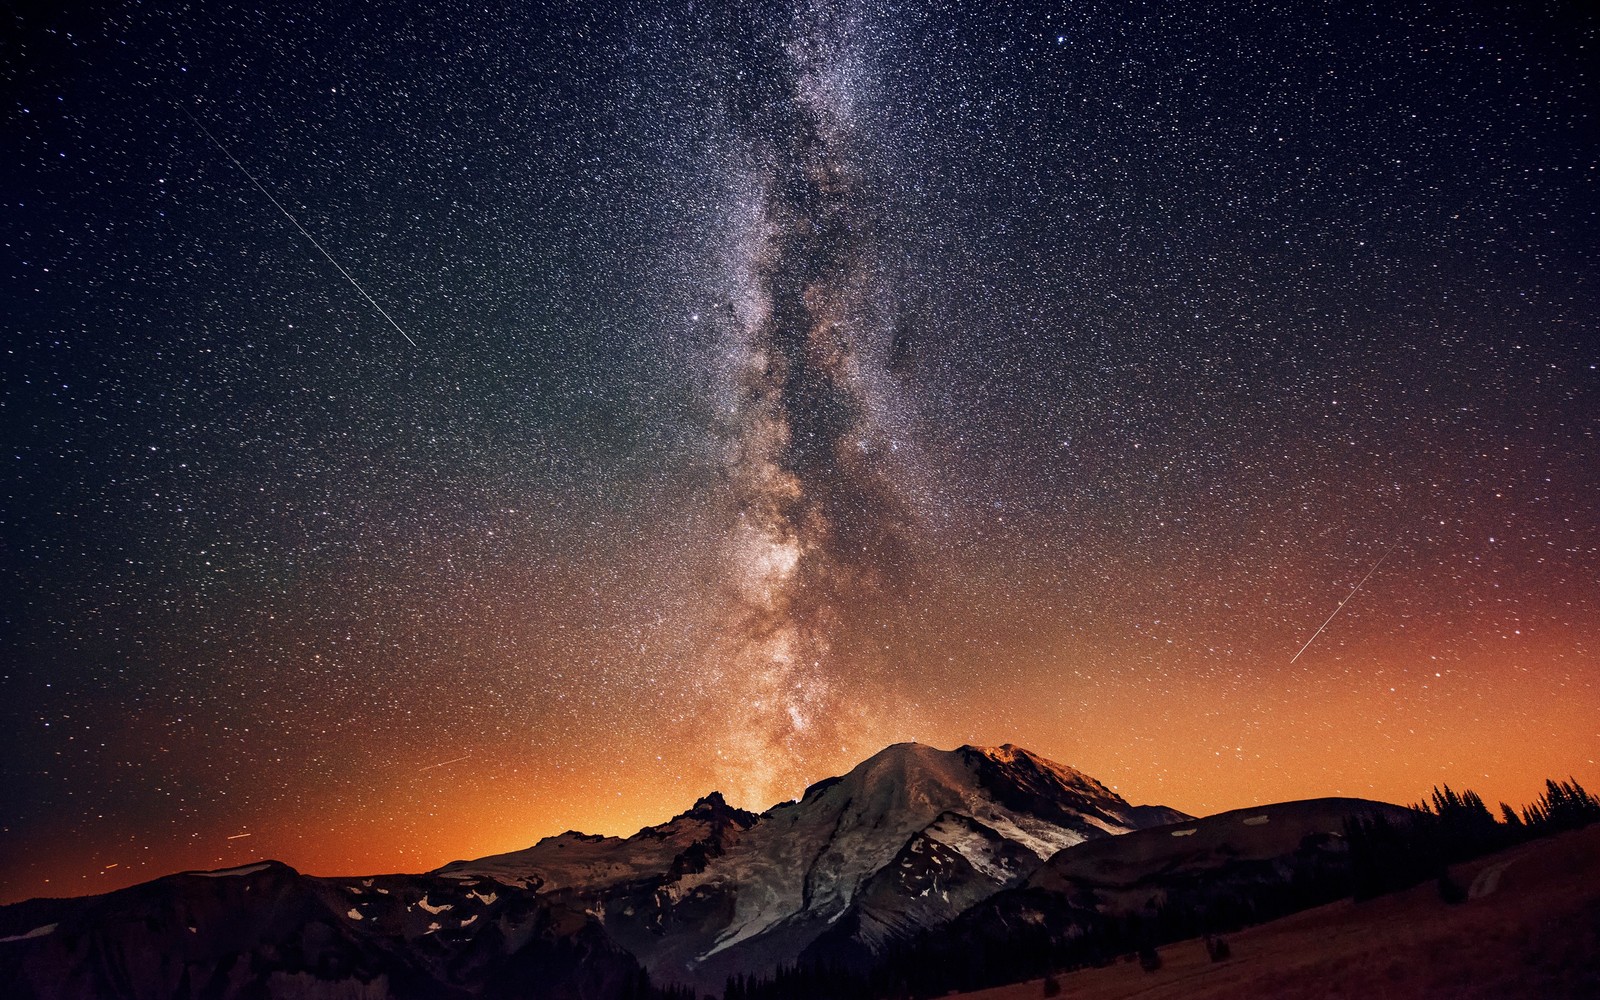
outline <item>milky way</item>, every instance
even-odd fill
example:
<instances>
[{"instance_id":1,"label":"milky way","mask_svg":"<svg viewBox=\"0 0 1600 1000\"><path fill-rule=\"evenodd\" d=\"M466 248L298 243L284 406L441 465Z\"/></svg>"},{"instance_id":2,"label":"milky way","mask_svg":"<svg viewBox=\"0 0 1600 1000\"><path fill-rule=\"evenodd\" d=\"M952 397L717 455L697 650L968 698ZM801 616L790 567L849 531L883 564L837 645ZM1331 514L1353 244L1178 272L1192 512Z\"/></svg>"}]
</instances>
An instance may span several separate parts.
<instances>
[{"instance_id":1,"label":"milky way","mask_svg":"<svg viewBox=\"0 0 1600 1000\"><path fill-rule=\"evenodd\" d=\"M1600 147L1597 19L1576 5L965 3L875 1L365 4L150 1L103 10L70 4L13 14L0 56L0 422L0 898L95 891L174 871L276 857L312 873L417 869L525 846L560 830L629 834L720 788L739 807L765 808L897 741L1022 745L1142 800L1197 813L1334 793L1412 802L1440 781L1520 804L1553 775L1600 786L1600 447Z\"/></svg>"},{"instance_id":2,"label":"milky way","mask_svg":"<svg viewBox=\"0 0 1600 1000\"><path fill-rule=\"evenodd\" d=\"M719 317L726 340L727 459L737 517L727 540L735 578L730 617L712 655L719 694L734 693L727 779L744 801L763 801L803 784L813 747L838 745L840 733L875 727L871 689L861 683L871 658L855 654L840 668L837 647L851 648L851 618L908 579L908 513L893 480L895 439L878 415L886 394L884 365L892 337L881 306L880 272L873 257L872 223L854 147L862 141L851 118L846 69L850 26L838 10L810 10L768 37L757 39L753 94L733 94L747 204L754 207L728 261L731 291Z\"/></svg>"}]
</instances>

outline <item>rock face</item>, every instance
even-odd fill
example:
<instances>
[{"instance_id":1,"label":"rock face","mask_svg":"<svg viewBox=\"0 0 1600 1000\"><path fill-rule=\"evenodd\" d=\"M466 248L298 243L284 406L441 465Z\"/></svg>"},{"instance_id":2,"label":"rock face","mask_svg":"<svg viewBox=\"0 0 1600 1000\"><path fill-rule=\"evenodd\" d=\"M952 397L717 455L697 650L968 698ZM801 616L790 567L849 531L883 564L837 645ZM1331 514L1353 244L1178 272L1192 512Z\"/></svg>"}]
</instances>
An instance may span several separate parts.
<instances>
[{"instance_id":1,"label":"rock face","mask_svg":"<svg viewBox=\"0 0 1600 1000\"><path fill-rule=\"evenodd\" d=\"M35 901L0 909L0 979L22 997L467 997L471 996L596 997L640 995L642 966L653 980L717 993L729 974L761 974L801 959L863 964L891 943L948 923L964 910L1034 877L1061 849L1188 817L1163 807L1133 806L1091 777L1012 746L945 750L901 743L759 815L733 808L714 792L679 816L624 839L564 833L517 852L450 864L426 875L314 879L272 862L223 872L182 874L97 898Z\"/></svg>"}]
</instances>

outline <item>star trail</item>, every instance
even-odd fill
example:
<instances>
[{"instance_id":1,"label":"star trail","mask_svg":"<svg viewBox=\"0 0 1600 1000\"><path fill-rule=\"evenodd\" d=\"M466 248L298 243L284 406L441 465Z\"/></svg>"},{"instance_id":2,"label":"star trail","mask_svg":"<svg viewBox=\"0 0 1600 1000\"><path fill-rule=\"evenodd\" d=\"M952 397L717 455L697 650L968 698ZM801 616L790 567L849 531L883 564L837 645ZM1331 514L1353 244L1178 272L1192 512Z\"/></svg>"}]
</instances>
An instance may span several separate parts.
<instances>
[{"instance_id":1,"label":"star trail","mask_svg":"<svg viewBox=\"0 0 1600 1000\"><path fill-rule=\"evenodd\" d=\"M628 834L716 790L760 810L894 742L1018 744L1096 776L1131 797L1197 813L1330 793L1412 802L1438 781L1520 804L1553 775L1600 783L1600 617L1597 20L1574 5L1079 5L853 2L245 7L172 1L5 15L0 301L4 327L0 678L0 898L96 892L174 871L275 857L311 873L418 869L523 846L565 829Z\"/></svg>"}]
</instances>

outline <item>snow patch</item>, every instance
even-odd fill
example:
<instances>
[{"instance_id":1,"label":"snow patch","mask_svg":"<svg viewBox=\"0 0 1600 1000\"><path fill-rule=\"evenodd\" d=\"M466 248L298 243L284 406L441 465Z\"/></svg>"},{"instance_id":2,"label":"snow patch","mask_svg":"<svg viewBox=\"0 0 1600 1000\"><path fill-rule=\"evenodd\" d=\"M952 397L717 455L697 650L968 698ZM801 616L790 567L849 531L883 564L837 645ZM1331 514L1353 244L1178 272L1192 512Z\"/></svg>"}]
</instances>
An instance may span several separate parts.
<instances>
[{"instance_id":1,"label":"snow patch","mask_svg":"<svg viewBox=\"0 0 1600 1000\"><path fill-rule=\"evenodd\" d=\"M1016 874L1004 859L999 846L980 829L958 819L942 819L923 832L925 836L958 854L980 873L994 882L1004 884ZM936 855L936 860L941 868L947 866L950 859Z\"/></svg>"},{"instance_id":2,"label":"snow patch","mask_svg":"<svg viewBox=\"0 0 1600 1000\"><path fill-rule=\"evenodd\" d=\"M1175 830L1171 832L1171 837L1185 837L1194 835L1198 832L1197 828L1187 828L1189 829Z\"/></svg>"},{"instance_id":3,"label":"snow patch","mask_svg":"<svg viewBox=\"0 0 1600 1000\"><path fill-rule=\"evenodd\" d=\"M473 890L468 893L469 896L476 899L482 904L487 905L494 903L498 899L498 894L494 892L483 894Z\"/></svg>"},{"instance_id":4,"label":"snow patch","mask_svg":"<svg viewBox=\"0 0 1600 1000\"><path fill-rule=\"evenodd\" d=\"M1243 819L1243 825L1248 826L1257 826L1269 824L1270 818L1267 814L1256 816Z\"/></svg>"},{"instance_id":5,"label":"snow patch","mask_svg":"<svg viewBox=\"0 0 1600 1000\"><path fill-rule=\"evenodd\" d=\"M440 924L436 922L431 922L425 932L430 934L442 929Z\"/></svg>"},{"instance_id":6,"label":"snow patch","mask_svg":"<svg viewBox=\"0 0 1600 1000\"><path fill-rule=\"evenodd\" d=\"M1096 827L1107 833L1115 836L1132 831L1133 827L1110 822L1093 815L1083 817L1088 824Z\"/></svg>"},{"instance_id":7,"label":"snow patch","mask_svg":"<svg viewBox=\"0 0 1600 1000\"><path fill-rule=\"evenodd\" d=\"M418 904L422 909L432 914L436 915L442 912L449 911L454 907L450 904L441 904L436 906L429 903L428 896L425 894Z\"/></svg>"},{"instance_id":8,"label":"snow patch","mask_svg":"<svg viewBox=\"0 0 1600 1000\"><path fill-rule=\"evenodd\" d=\"M347 913L347 918L354 920L359 920L363 919L362 914L355 908L351 908Z\"/></svg>"},{"instance_id":9,"label":"snow patch","mask_svg":"<svg viewBox=\"0 0 1600 1000\"><path fill-rule=\"evenodd\" d=\"M12 942L32 939L48 935L57 929L58 923L50 923L29 931L23 934L5 937L0 937L0 942Z\"/></svg>"},{"instance_id":10,"label":"snow patch","mask_svg":"<svg viewBox=\"0 0 1600 1000\"><path fill-rule=\"evenodd\" d=\"M461 921L459 926L464 929L477 921L480 915L475 913L474 915Z\"/></svg>"},{"instance_id":11,"label":"snow patch","mask_svg":"<svg viewBox=\"0 0 1600 1000\"><path fill-rule=\"evenodd\" d=\"M189 873L203 877L214 878L240 876L251 874L269 868L269 863L259 863L257 864L221 870Z\"/></svg>"}]
</instances>

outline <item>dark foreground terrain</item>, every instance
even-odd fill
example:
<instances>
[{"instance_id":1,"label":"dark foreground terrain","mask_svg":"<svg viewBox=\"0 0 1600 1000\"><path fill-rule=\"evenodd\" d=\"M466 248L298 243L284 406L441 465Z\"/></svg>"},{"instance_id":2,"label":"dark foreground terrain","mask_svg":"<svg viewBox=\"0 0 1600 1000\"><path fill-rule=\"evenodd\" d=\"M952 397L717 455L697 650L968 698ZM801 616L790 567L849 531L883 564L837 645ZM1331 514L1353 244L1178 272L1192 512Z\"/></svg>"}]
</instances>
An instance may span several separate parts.
<instances>
[{"instance_id":1,"label":"dark foreground terrain","mask_svg":"<svg viewBox=\"0 0 1600 1000\"><path fill-rule=\"evenodd\" d=\"M1222 1000L1226 998L1356 998L1374 1000L1409 998L1600 998L1600 826L1516 846L1456 867L1451 873L1470 898L1457 905L1446 905L1433 882L1360 903L1345 900L1292 915L1227 937L1231 955L1225 962L1211 962L1201 939L1183 941L1160 948L1161 968L1148 972L1131 960L1056 976L1062 1000L1113 1000L1135 996L1143 1000ZM1032 1000L1046 995L1044 981L1038 980L963 995L972 1000Z\"/></svg>"}]
</instances>

